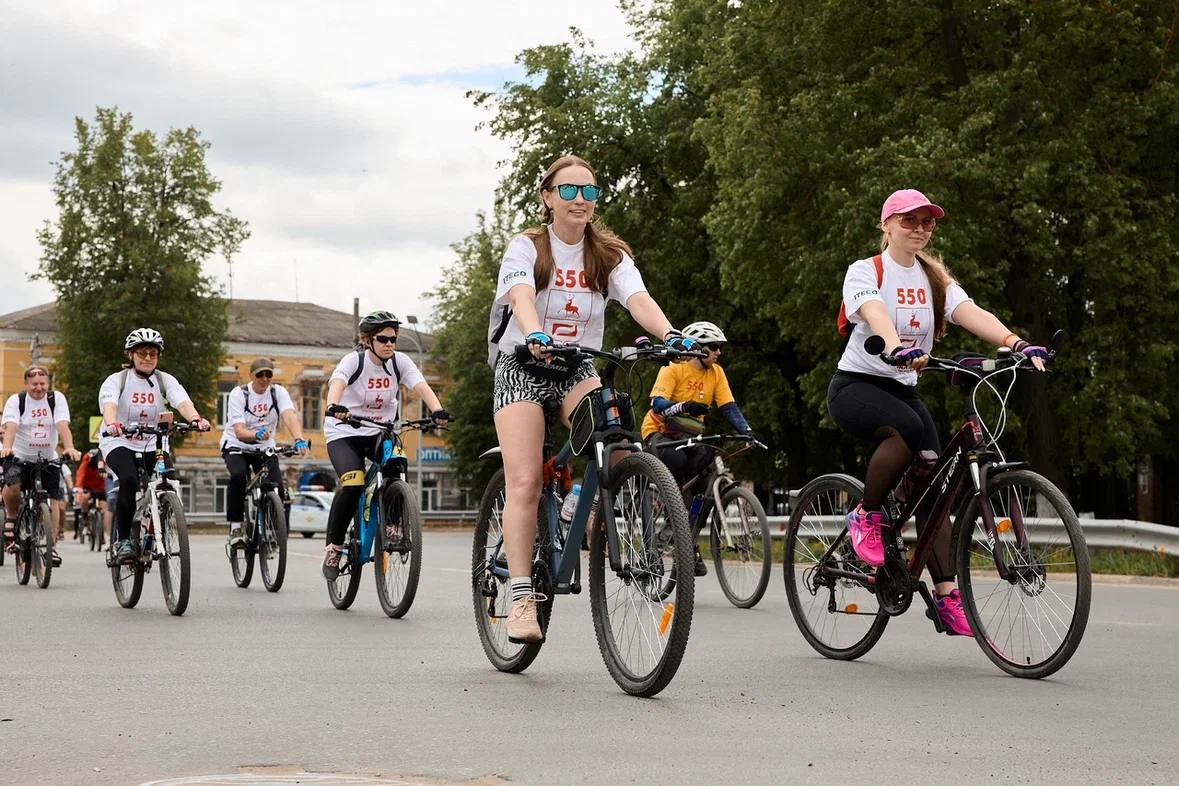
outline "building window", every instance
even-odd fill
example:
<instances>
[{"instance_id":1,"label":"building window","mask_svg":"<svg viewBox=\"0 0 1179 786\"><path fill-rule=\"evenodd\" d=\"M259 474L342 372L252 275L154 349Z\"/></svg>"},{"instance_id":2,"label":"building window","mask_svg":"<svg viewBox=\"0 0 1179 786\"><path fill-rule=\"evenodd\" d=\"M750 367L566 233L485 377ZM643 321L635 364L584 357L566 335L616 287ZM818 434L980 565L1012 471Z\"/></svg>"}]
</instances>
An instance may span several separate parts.
<instances>
[{"instance_id":1,"label":"building window","mask_svg":"<svg viewBox=\"0 0 1179 786\"><path fill-rule=\"evenodd\" d=\"M421 511L425 512L439 509L439 485L437 480L421 480Z\"/></svg>"},{"instance_id":2,"label":"building window","mask_svg":"<svg viewBox=\"0 0 1179 786\"><path fill-rule=\"evenodd\" d=\"M180 480L177 484L179 488L179 494L184 511L189 512L195 512L194 506L193 487L191 482L187 480Z\"/></svg>"},{"instance_id":3,"label":"building window","mask_svg":"<svg viewBox=\"0 0 1179 786\"><path fill-rule=\"evenodd\" d=\"M229 482L227 478L216 478L214 488L214 513L225 513L227 508L227 494Z\"/></svg>"},{"instance_id":4,"label":"building window","mask_svg":"<svg viewBox=\"0 0 1179 786\"><path fill-rule=\"evenodd\" d=\"M304 430L321 430L323 426L323 408L322 404L323 386L322 382L303 382L302 387L302 426Z\"/></svg>"},{"instance_id":5,"label":"building window","mask_svg":"<svg viewBox=\"0 0 1179 786\"><path fill-rule=\"evenodd\" d=\"M237 383L233 381L219 381L217 391L217 425L224 425L228 416L229 395L237 387Z\"/></svg>"}]
</instances>

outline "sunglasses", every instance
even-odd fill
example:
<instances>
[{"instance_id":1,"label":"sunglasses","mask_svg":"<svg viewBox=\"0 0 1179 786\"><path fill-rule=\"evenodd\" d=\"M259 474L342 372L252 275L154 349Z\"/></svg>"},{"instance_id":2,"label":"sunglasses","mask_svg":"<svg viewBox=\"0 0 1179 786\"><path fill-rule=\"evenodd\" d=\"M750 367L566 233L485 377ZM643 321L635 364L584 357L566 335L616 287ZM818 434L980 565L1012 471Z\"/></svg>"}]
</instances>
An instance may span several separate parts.
<instances>
[{"instance_id":1,"label":"sunglasses","mask_svg":"<svg viewBox=\"0 0 1179 786\"><path fill-rule=\"evenodd\" d=\"M917 229L919 226L926 231L933 231L937 222L935 218L929 216L922 218L912 215L902 215L898 217L900 225L907 230Z\"/></svg>"},{"instance_id":2,"label":"sunglasses","mask_svg":"<svg viewBox=\"0 0 1179 786\"><path fill-rule=\"evenodd\" d=\"M718 343L712 343L704 345L705 349L711 352L716 352L720 351L723 345Z\"/></svg>"},{"instance_id":3,"label":"sunglasses","mask_svg":"<svg viewBox=\"0 0 1179 786\"><path fill-rule=\"evenodd\" d=\"M397 341L397 336L390 336L378 335L373 337L374 341L383 344L395 344Z\"/></svg>"},{"instance_id":4,"label":"sunglasses","mask_svg":"<svg viewBox=\"0 0 1179 786\"><path fill-rule=\"evenodd\" d=\"M559 196L566 201L573 201L579 190L585 200L591 202L595 202L600 196L602 192L602 187L592 184L574 185L576 184L562 184L548 189L550 191L556 190Z\"/></svg>"},{"instance_id":5,"label":"sunglasses","mask_svg":"<svg viewBox=\"0 0 1179 786\"><path fill-rule=\"evenodd\" d=\"M140 349L133 352L134 355L142 359L157 359L160 354L158 350L150 349Z\"/></svg>"},{"instance_id":6,"label":"sunglasses","mask_svg":"<svg viewBox=\"0 0 1179 786\"><path fill-rule=\"evenodd\" d=\"M265 378L269 379L273 377L273 372L269 371L260 371L255 374L255 378Z\"/></svg>"}]
</instances>

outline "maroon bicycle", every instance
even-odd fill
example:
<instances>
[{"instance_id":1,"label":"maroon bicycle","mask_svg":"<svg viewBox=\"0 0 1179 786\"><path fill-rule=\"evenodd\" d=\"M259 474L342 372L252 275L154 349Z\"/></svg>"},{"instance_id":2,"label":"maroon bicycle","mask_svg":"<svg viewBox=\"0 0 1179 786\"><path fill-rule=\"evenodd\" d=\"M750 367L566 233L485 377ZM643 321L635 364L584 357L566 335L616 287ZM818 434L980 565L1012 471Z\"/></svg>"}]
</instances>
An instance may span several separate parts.
<instances>
[{"instance_id":1,"label":"maroon bicycle","mask_svg":"<svg viewBox=\"0 0 1179 786\"><path fill-rule=\"evenodd\" d=\"M785 585L791 612L805 638L818 652L831 659L852 660L868 652L882 636L889 618L908 611L915 593L920 595L937 630L943 632L932 594L920 578L940 528L953 525L952 541L963 607L977 643L999 668L1017 677L1042 678L1066 665L1079 644L1087 624L1091 592L1089 556L1077 516L1064 494L1046 478L1006 459L998 443L1007 421L1007 401L1018 373L1033 367L1029 357L1002 349L994 358L964 352L951 359L931 358L924 371L944 372L964 394L964 421L924 478L902 478L885 505L893 525L882 530L886 562L875 570L858 559L847 536L845 513L862 498L863 483L845 474L827 474L814 479L800 491L788 524L784 557ZM907 523L917 513L925 523L910 551L901 537ZM882 339L868 338L864 348L888 362ZM979 413L979 396L994 409L985 420Z\"/></svg>"}]
</instances>

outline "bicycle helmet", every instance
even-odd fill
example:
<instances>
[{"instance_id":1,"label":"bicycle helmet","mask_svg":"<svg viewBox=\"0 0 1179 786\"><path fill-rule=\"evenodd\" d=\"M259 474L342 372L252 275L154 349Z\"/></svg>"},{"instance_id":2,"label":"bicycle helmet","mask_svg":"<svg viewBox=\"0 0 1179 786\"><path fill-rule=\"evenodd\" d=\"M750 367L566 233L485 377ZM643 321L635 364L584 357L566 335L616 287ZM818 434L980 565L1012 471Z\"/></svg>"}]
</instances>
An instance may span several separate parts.
<instances>
[{"instance_id":1,"label":"bicycle helmet","mask_svg":"<svg viewBox=\"0 0 1179 786\"><path fill-rule=\"evenodd\" d=\"M161 334L157 331L151 328L138 328L129 333L125 340L125 350L129 351L141 345L154 345L161 353L164 348L164 340Z\"/></svg>"},{"instance_id":2,"label":"bicycle helmet","mask_svg":"<svg viewBox=\"0 0 1179 786\"><path fill-rule=\"evenodd\" d=\"M398 330L401 323L395 315L389 311L379 310L370 313L362 318L358 326L358 330L362 333L371 334L376 332L385 327L392 327Z\"/></svg>"},{"instance_id":3,"label":"bicycle helmet","mask_svg":"<svg viewBox=\"0 0 1179 786\"><path fill-rule=\"evenodd\" d=\"M697 340L700 344L719 343L727 343L727 340L722 330L713 323L706 321L697 321L686 326L683 331L683 335Z\"/></svg>"}]
</instances>

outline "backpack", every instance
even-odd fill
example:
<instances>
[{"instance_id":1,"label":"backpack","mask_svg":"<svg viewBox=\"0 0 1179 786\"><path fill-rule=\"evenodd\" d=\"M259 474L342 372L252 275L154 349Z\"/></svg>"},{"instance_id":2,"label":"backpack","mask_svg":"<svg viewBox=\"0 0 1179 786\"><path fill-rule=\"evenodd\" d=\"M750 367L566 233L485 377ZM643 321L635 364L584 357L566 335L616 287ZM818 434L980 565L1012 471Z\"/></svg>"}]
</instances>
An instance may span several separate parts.
<instances>
[{"instance_id":1,"label":"backpack","mask_svg":"<svg viewBox=\"0 0 1179 786\"><path fill-rule=\"evenodd\" d=\"M363 373L365 348L361 347L355 350L358 357L357 369L352 373L347 382L347 386L350 386L356 382ZM401 374L397 361L397 354L396 350L390 360L393 365L393 369L398 388L401 386ZM275 397L275 408L277 411L277 402ZM388 372L387 366L385 369Z\"/></svg>"},{"instance_id":2,"label":"backpack","mask_svg":"<svg viewBox=\"0 0 1179 786\"><path fill-rule=\"evenodd\" d=\"M154 385L159 389L163 402L167 404L166 393L162 384L158 371L153 371L149 380L149 385L153 384L151 380L154 380ZM124 369L120 372L118 400L121 400L128 374L129 369Z\"/></svg>"},{"instance_id":3,"label":"backpack","mask_svg":"<svg viewBox=\"0 0 1179 786\"><path fill-rule=\"evenodd\" d=\"M271 395L272 405L272 410L277 416L279 413L277 396L274 383L269 386ZM246 384L241 386L240 390L242 391L245 399L245 406L248 407L249 385Z\"/></svg>"},{"instance_id":4,"label":"backpack","mask_svg":"<svg viewBox=\"0 0 1179 786\"><path fill-rule=\"evenodd\" d=\"M840 336L846 340L851 338L850 337L854 327L849 321L846 312L846 308L845 304L841 302L836 319L837 330ZM872 260L875 268L877 285L878 290L882 285L884 273L882 255L875 255Z\"/></svg>"},{"instance_id":5,"label":"backpack","mask_svg":"<svg viewBox=\"0 0 1179 786\"><path fill-rule=\"evenodd\" d=\"M23 417L26 406L27 391L20 391L18 398L19 417ZM48 405L52 417L55 409L55 390L49 390L47 395Z\"/></svg>"}]
</instances>

